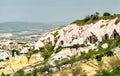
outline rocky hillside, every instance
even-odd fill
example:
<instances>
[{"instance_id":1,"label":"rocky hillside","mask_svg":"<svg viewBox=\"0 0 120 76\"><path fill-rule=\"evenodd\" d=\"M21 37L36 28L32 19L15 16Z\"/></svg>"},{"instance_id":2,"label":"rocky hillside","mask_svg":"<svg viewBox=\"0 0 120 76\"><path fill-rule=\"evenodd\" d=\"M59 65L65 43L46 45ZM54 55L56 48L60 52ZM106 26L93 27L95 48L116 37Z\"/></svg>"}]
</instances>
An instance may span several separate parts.
<instances>
[{"instance_id":1,"label":"rocky hillside","mask_svg":"<svg viewBox=\"0 0 120 76\"><path fill-rule=\"evenodd\" d=\"M104 73L114 75L114 69L115 69L120 66L120 36L119 38L120 32L120 17L119 15L115 15L100 17L99 18L98 13L94 14L96 15L91 15L90 19L89 17L88 17L83 20L79 20L75 21L69 25L58 30L55 30L51 32L44 34L37 42L33 43L21 43L9 41L5 42L1 42L0 46L2 50L1 49L2 52L0 54L2 55L5 57L1 58L0 67L0 73L1 75L8 74L18 76L40 76L38 75L45 76L49 75L56 76L54 75L61 76L85 76L83 75L92 76L96 76L94 75L100 76L104 76ZM7 50L7 52L3 52L3 50ZM4 56L7 54L8 56ZM15 56L14 54L15 51Z\"/></svg>"}]
</instances>

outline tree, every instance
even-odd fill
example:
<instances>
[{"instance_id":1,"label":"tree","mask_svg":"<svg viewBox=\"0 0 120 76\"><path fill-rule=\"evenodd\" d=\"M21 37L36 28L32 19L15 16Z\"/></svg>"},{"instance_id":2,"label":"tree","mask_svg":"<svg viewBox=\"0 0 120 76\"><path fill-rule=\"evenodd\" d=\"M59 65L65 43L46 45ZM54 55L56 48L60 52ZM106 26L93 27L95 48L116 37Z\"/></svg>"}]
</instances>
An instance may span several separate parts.
<instances>
[{"instance_id":1,"label":"tree","mask_svg":"<svg viewBox=\"0 0 120 76\"><path fill-rule=\"evenodd\" d=\"M84 22L86 22L90 20L92 18L88 15L89 16L85 17Z\"/></svg>"},{"instance_id":2,"label":"tree","mask_svg":"<svg viewBox=\"0 0 120 76\"><path fill-rule=\"evenodd\" d=\"M91 15L91 19L94 20L98 20L99 16L99 13L97 11L95 14Z\"/></svg>"},{"instance_id":3,"label":"tree","mask_svg":"<svg viewBox=\"0 0 120 76\"><path fill-rule=\"evenodd\" d=\"M110 16L111 14L107 12L104 12L103 16Z\"/></svg>"},{"instance_id":4,"label":"tree","mask_svg":"<svg viewBox=\"0 0 120 76\"><path fill-rule=\"evenodd\" d=\"M99 16L99 12L96 12L95 15L98 16Z\"/></svg>"}]
</instances>

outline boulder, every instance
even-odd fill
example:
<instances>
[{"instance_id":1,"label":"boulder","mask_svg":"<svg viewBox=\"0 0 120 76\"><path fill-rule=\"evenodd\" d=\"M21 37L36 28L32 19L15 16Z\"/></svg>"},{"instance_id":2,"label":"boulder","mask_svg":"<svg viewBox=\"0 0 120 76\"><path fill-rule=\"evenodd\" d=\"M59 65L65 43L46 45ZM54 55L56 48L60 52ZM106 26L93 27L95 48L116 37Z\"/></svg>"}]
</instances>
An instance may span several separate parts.
<instances>
[{"instance_id":1,"label":"boulder","mask_svg":"<svg viewBox=\"0 0 120 76\"><path fill-rule=\"evenodd\" d=\"M108 49L108 43L104 43L103 45L102 43L102 48L106 49L107 47Z\"/></svg>"}]
</instances>

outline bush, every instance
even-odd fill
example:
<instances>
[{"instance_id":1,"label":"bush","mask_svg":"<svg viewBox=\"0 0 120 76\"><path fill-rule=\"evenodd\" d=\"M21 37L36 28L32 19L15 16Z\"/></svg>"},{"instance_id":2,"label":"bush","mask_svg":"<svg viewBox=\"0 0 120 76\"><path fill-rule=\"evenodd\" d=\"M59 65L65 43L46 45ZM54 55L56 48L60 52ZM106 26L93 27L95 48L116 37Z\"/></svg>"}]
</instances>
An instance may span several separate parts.
<instances>
[{"instance_id":1,"label":"bush","mask_svg":"<svg viewBox=\"0 0 120 76\"><path fill-rule=\"evenodd\" d=\"M57 30L54 34L53 32L53 36L55 37L59 34Z\"/></svg>"},{"instance_id":2,"label":"bush","mask_svg":"<svg viewBox=\"0 0 120 76\"><path fill-rule=\"evenodd\" d=\"M42 72L46 72L50 73L50 68L49 70L50 66L49 65L45 65L42 69Z\"/></svg>"},{"instance_id":3,"label":"bush","mask_svg":"<svg viewBox=\"0 0 120 76\"><path fill-rule=\"evenodd\" d=\"M31 55L34 54L34 48L30 48L28 54L27 53L27 58L30 59Z\"/></svg>"},{"instance_id":4,"label":"bush","mask_svg":"<svg viewBox=\"0 0 120 76\"><path fill-rule=\"evenodd\" d=\"M33 74L32 73L28 73L24 76L33 76Z\"/></svg>"},{"instance_id":5,"label":"bush","mask_svg":"<svg viewBox=\"0 0 120 76\"><path fill-rule=\"evenodd\" d=\"M1 76L5 76L5 74L3 72Z\"/></svg>"},{"instance_id":6,"label":"bush","mask_svg":"<svg viewBox=\"0 0 120 76\"><path fill-rule=\"evenodd\" d=\"M111 14L107 12L104 12L103 16L110 16Z\"/></svg>"},{"instance_id":7,"label":"bush","mask_svg":"<svg viewBox=\"0 0 120 76\"><path fill-rule=\"evenodd\" d=\"M105 55L110 56L114 55L113 54L113 51L109 50L110 51L105 52Z\"/></svg>"},{"instance_id":8,"label":"bush","mask_svg":"<svg viewBox=\"0 0 120 76\"><path fill-rule=\"evenodd\" d=\"M102 54L100 54L96 56L97 61L101 61L103 56L105 55Z\"/></svg>"},{"instance_id":9,"label":"bush","mask_svg":"<svg viewBox=\"0 0 120 76\"><path fill-rule=\"evenodd\" d=\"M119 66L114 69L113 70L111 73L111 76L120 76L120 66Z\"/></svg>"},{"instance_id":10,"label":"bush","mask_svg":"<svg viewBox=\"0 0 120 76\"><path fill-rule=\"evenodd\" d=\"M96 76L111 76L110 72L106 71L107 70L102 70L102 72L97 74Z\"/></svg>"},{"instance_id":11,"label":"bush","mask_svg":"<svg viewBox=\"0 0 120 76\"><path fill-rule=\"evenodd\" d=\"M77 76L80 75L81 68L79 67L78 67L72 70L72 72L73 76Z\"/></svg>"},{"instance_id":12,"label":"bush","mask_svg":"<svg viewBox=\"0 0 120 76\"><path fill-rule=\"evenodd\" d=\"M85 24L85 21L83 20L77 20L71 23L72 24L83 25Z\"/></svg>"},{"instance_id":13,"label":"bush","mask_svg":"<svg viewBox=\"0 0 120 76\"><path fill-rule=\"evenodd\" d=\"M15 50L11 50L12 52L12 57L16 56L15 55L15 54L18 55L20 54L19 51Z\"/></svg>"},{"instance_id":14,"label":"bush","mask_svg":"<svg viewBox=\"0 0 120 76\"><path fill-rule=\"evenodd\" d=\"M25 73L23 69L20 69L20 70L16 72L13 76L25 76Z\"/></svg>"},{"instance_id":15,"label":"bush","mask_svg":"<svg viewBox=\"0 0 120 76\"><path fill-rule=\"evenodd\" d=\"M40 48L40 50L43 58L44 56L44 59L48 59L52 54L54 50L53 51L54 48L55 47L49 44L47 44L42 48Z\"/></svg>"},{"instance_id":16,"label":"bush","mask_svg":"<svg viewBox=\"0 0 120 76\"><path fill-rule=\"evenodd\" d=\"M71 58L70 56L70 63L72 64L77 61L79 60L76 56L72 56Z\"/></svg>"},{"instance_id":17,"label":"bush","mask_svg":"<svg viewBox=\"0 0 120 76\"><path fill-rule=\"evenodd\" d=\"M0 62L5 60L1 59L0 58Z\"/></svg>"},{"instance_id":18,"label":"bush","mask_svg":"<svg viewBox=\"0 0 120 76\"><path fill-rule=\"evenodd\" d=\"M64 48L60 47L56 49L55 52L56 53L60 52L60 51Z\"/></svg>"},{"instance_id":19,"label":"bush","mask_svg":"<svg viewBox=\"0 0 120 76\"><path fill-rule=\"evenodd\" d=\"M61 63L60 65L60 60L56 60L54 61L55 63L57 68L60 69Z\"/></svg>"},{"instance_id":20,"label":"bush","mask_svg":"<svg viewBox=\"0 0 120 76\"><path fill-rule=\"evenodd\" d=\"M84 22L86 22L90 20L91 18L91 16L87 15L89 16L85 17Z\"/></svg>"},{"instance_id":21,"label":"bush","mask_svg":"<svg viewBox=\"0 0 120 76\"><path fill-rule=\"evenodd\" d=\"M61 65L69 64L70 62L71 61L67 58L63 58L61 61Z\"/></svg>"},{"instance_id":22,"label":"bush","mask_svg":"<svg viewBox=\"0 0 120 76\"><path fill-rule=\"evenodd\" d=\"M120 21L120 18L118 18L115 22L116 26Z\"/></svg>"}]
</instances>

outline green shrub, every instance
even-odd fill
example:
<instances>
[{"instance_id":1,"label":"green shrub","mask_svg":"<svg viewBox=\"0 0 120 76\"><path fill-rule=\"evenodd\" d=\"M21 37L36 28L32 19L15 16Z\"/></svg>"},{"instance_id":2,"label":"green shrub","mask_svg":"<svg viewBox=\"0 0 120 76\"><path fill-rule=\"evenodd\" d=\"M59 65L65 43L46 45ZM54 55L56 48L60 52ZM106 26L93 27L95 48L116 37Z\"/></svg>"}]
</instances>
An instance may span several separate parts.
<instances>
[{"instance_id":1,"label":"green shrub","mask_svg":"<svg viewBox=\"0 0 120 76\"><path fill-rule=\"evenodd\" d=\"M27 53L27 58L30 59L31 55L35 53L34 50L34 48L30 48L28 54Z\"/></svg>"},{"instance_id":2,"label":"green shrub","mask_svg":"<svg viewBox=\"0 0 120 76\"><path fill-rule=\"evenodd\" d=\"M3 72L1 76L5 76L5 74Z\"/></svg>"},{"instance_id":3,"label":"green shrub","mask_svg":"<svg viewBox=\"0 0 120 76\"><path fill-rule=\"evenodd\" d=\"M63 58L61 61L61 65L69 64L70 62L71 61L67 58Z\"/></svg>"},{"instance_id":4,"label":"green shrub","mask_svg":"<svg viewBox=\"0 0 120 76\"><path fill-rule=\"evenodd\" d=\"M28 73L24 76L34 76L31 72L29 73Z\"/></svg>"},{"instance_id":5,"label":"green shrub","mask_svg":"<svg viewBox=\"0 0 120 76\"><path fill-rule=\"evenodd\" d=\"M15 50L11 50L12 54L12 58L13 57L16 55L14 54L19 55L20 55L19 51Z\"/></svg>"},{"instance_id":6,"label":"green shrub","mask_svg":"<svg viewBox=\"0 0 120 76\"><path fill-rule=\"evenodd\" d=\"M101 61L103 56L105 55L102 54L100 54L96 56L97 61Z\"/></svg>"},{"instance_id":7,"label":"green shrub","mask_svg":"<svg viewBox=\"0 0 120 76\"><path fill-rule=\"evenodd\" d=\"M13 76L25 76L25 73L23 69L21 69L17 71Z\"/></svg>"},{"instance_id":8,"label":"green shrub","mask_svg":"<svg viewBox=\"0 0 120 76\"><path fill-rule=\"evenodd\" d=\"M54 50L54 46L50 45L51 44L47 44L42 48L40 48L40 50L43 58L44 56L44 59L47 59L51 56L54 51L53 48Z\"/></svg>"},{"instance_id":9,"label":"green shrub","mask_svg":"<svg viewBox=\"0 0 120 76\"><path fill-rule=\"evenodd\" d=\"M85 24L84 20L77 20L71 23L72 24L83 25Z\"/></svg>"},{"instance_id":10,"label":"green shrub","mask_svg":"<svg viewBox=\"0 0 120 76\"><path fill-rule=\"evenodd\" d=\"M1 59L0 58L0 62L5 60Z\"/></svg>"},{"instance_id":11,"label":"green shrub","mask_svg":"<svg viewBox=\"0 0 120 76\"><path fill-rule=\"evenodd\" d=\"M64 48L60 47L56 49L55 52L56 53L60 52L60 51Z\"/></svg>"},{"instance_id":12,"label":"green shrub","mask_svg":"<svg viewBox=\"0 0 120 76\"><path fill-rule=\"evenodd\" d=\"M120 76L120 66L119 66L114 69L113 70L111 73L111 76Z\"/></svg>"},{"instance_id":13,"label":"green shrub","mask_svg":"<svg viewBox=\"0 0 120 76\"><path fill-rule=\"evenodd\" d=\"M87 15L89 16L85 17L84 22L88 22L91 18L91 16Z\"/></svg>"},{"instance_id":14,"label":"green shrub","mask_svg":"<svg viewBox=\"0 0 120 76\"><path fill-rule=\"evenodd\" d=\"M50 66L49 65L45 65L42 69L42 72L46 72L50 73L51 71L50 70Z\"/></svg>"},{"instance_id":15,"label":"green shrub","mask_svg":"<svg viewBox=\"0 0 120 76\"><path fill-rule=\"evenodd\" d=\"M55 60L54 62L57 68L60 69L61 63L60 65L60 60Z\"/></svg>"},{"instance_id":16,"label":"green shrub","mask_svg":"<svg viewBox=\"0 0 120 76\"><path fill-rule=\"evenodd\" d=\"M59 34L57 30L54 34L53 32L53 36L55 37Z\"/></svg>"},{"instance_id":17,"label":"green shrub","mask_svg":"<svg viewBox=\"0 0 120 76\"><path fill-rule=\"evenodd\" d=\"M75 56L71 56L73 57L70 57L70 61L68 61L72 64L77 61L79 60L79 58Z\"/></svg>"},{"instance_id":18,"label":"green shrub","mask_svg":"<svg viewBox=\"0 0 120 76\"><path fill-rule=\"evenodd\" d=\"M120 18L118 18L115 22L116 26L120 21Z\"/></svg>"},{"instance_id":19,"label":"green shrub","mask_svg":"<svg viewBox=\"0 0 120 76\"><path fill-rule=\"evenodd\" d=\"M104 54L108 56L112 56L113 55L113 51L109 50L110 51L106 51Z\"/></svg>"},{"instance_id":20,"label":"green shrub","mask_svg":"<svg viewBox=\"0 0 120 76\"><path fill-rule=\"evenodd\" d=\"M102 70L101 72L96 75L97 76L120 76L120 66L117 67L110 72L106 70Z\"/></svg>"},{"instance_id":21,"label":"green shrub","mask_svg":"<svg viewBox=\"0 0 120 76\"><path fill-rule=\"evenodd\" d=\"M109 16L112 15L108 12L104 12L103 16Z\"/></svg>"},{"instance_id":22,"label":"green shrub","mask_svg":"<svg viewBox=\"0 0 120 76\"><path fill-rule=\"evenodd\" d=\"M76 67L78 68L72 69L72 72L73 76L77 76L80 75L81 68L80 67Z\"/></svg>"},{"instance_id":23,"label":"green shrub","mask_svg":"<svg viewBox=\"0 0 120 76\"><path fill-rule=\"evenodd\" d=\"M102 72L97 74L96 76L111 76L110 72L105 70L102 70Z\"/></svg>"}]
</instances>

